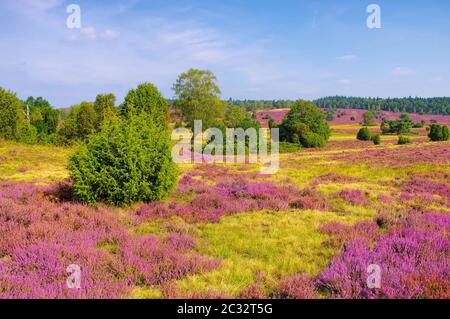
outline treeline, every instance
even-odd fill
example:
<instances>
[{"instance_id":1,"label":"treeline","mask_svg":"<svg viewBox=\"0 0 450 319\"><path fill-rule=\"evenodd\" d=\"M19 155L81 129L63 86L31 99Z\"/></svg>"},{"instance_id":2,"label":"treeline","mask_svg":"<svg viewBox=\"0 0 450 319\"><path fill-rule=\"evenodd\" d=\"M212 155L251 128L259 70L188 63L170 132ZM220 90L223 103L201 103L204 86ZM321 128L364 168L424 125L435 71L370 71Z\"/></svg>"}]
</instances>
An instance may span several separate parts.
<instances>
[{"instance_id":1,"label":"treeline","mask_svg":"<svg viewBox=\"0 0 450 319\"><path fill-rule=\"evenodd\" d=\"M342 108L361 109L375 111L383 111L402 112L423 114L427 114L450 115L450 97L422 98L418 97L396 98L389 98L385 99L381 98L367 98L353 97L335 96L333 97L326 97L315 100L314 103L321 108L334 109Z\"/></svg>"},{"instance_id":2,"label":"treeline","mask_svg":"<svg viewBox=\"0 0 450 319\"><path fill-rule=\"evenodd\" d=\"M229 98L228 103L231 105L235 105L239 106L244 109L248 112L252 112L257 110L266 109L279 109L290 108L296 101L288 100L243 100L233 99Z\"/></svg>"},{"instance_id":3,"label":"treeline","mask_svg":"<svg viewBox=\"0 0 450 319\"><path fill-rule=\"evenodd\" d=\"M118 110L115 105L115 96L112 94L98 94L94 102L82 102L67 109L55 109L48 101L41 97L29 97L24 101L20 100L15 94L0 87L0 138L8 140L13 140L29 144L42 144L67 145L77 142L82 142L89 136L100 131L104 121L112 116Z\"/></svg>"}]
</instances>

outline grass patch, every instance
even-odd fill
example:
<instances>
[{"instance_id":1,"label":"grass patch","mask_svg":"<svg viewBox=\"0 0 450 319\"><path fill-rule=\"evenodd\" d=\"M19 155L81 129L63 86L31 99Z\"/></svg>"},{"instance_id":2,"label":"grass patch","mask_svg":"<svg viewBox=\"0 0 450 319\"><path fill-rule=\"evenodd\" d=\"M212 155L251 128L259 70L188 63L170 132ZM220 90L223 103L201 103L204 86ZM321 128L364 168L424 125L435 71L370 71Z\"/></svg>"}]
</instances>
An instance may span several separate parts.
<instances>
[{"instance_id":1,"label":"grass patch","mask_svg":"<svg viewBox=\"0 0 450 319\"><path fill-rule=\"evenodd\" d=\"M293 210L281 212L265 211L261 212L240 214L223 218L219 224L206 224L198 227L202 244L199 252L223 259L223 265L216 270L205 274L191 276L177 283L181 290L190 292L211 289L235 296L245 287L256 282L255 276L259 273L264 274L266 284L273 285L282 277L303 272L316 275L329 263L333 255L337 253L333 248L323 245L323 241L328 237L319 231L320 226L331 221L337 221L345 223L352 223L372 215L372 213L350 214L343 216L330 212L306 211Z\"/></svg>"}]
</instances>

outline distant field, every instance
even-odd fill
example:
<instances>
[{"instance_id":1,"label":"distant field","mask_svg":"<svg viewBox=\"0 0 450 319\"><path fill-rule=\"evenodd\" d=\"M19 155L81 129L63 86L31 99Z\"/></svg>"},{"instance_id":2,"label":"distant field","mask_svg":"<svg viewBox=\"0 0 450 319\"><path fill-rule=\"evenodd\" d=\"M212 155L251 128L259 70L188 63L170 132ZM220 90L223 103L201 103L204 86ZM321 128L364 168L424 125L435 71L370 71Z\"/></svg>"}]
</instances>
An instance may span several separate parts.
<instances>
[{"instance_id":1,"label":"distant field","mask_svg":"<svg viewBox=\"0 0 450 319\"><path fill-rule=\"evenodd\" d=\"M363 114L368 110L342 109L338 109L335 114L334 120L329 122L330 125L348 125L357 124L361 123L363 119ZM411 113L409 113L411 120L415 122L419 122L423 120L429 125L432 121L436 121L441 124L450 125L450 115L427 115L429 114L422 115ZM281 123L283 118L290 109L275 109L273 110L263 110L258 112L257 118L263 125L267 126L267 120L263 117L267 116L271 116L277 123ZM383 111L382 110L380 116L376 119L376 123L380 124L382 117L389 119L399 119L402 113L398 113ZM341 113L345 113L346 114L339 117L337 115ZM353 116L355 119L353 122L351 119Z\"/></svg>"}]
</instances>

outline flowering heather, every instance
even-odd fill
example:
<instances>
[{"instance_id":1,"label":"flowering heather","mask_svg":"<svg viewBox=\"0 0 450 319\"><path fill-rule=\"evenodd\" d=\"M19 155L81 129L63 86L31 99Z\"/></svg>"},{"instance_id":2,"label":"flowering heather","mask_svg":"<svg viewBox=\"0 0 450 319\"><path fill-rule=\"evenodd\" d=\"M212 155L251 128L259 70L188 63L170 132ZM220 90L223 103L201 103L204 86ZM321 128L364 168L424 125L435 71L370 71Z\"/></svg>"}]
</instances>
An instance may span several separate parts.
<instances>
[{"instance_id":1,"label":"flowering heather","mask_svg":"<svg viewBox=\"0 0 450 319\"><path fill-rule=\"evenodd\" d=\"M400 229L393 229L382 235L372 244L367 238L359 237L347 243L339 256L335 257L328 268L321 273L318 278L318 285L330 292L332 297L337 298L450 298L450 261L448 257L450 245L448 234L449 227L448 217L442 217L435 215L425 215L419 224L428 225L427 229L406 226ZM366 282L368 276L367 267L372 264L378 264L381 268L381 289L369 289Z\"/></svg>"},{"instance_id":2,"label":"flowering heather","mask_svg":"<svg viewBox=\"0 0 450 319\"><path fill-rule=\"evenodd\" d=\"M124 297L134 285L143 284L156 285L188 275L210 270L218 266L218 260L200 255L191 251L195 246L195 239L185 234L173 233L162 239L152 236L131 236L126 228L126 224L119 220L117 212L110 209L89 207L73 203L56 201L56 186L40 187L25 183L3 182L0 185L0 298L115 298ZM81 289L67 289L66 280L69 275L65 270L72 263L81 267Z\"/></svg>"},{"instance_id":3,"label":"flowering heather","mask_svg":"<svg viewBox=\"0 0 450 319\"><path fill-rule=\"evenodd\" d=\"M290 206L294 208L305 209L325 211L329 209L330 205L329 200L325 196L315 189L308 188L301 191L297 199L291 202Z\"/></svg>"},{"instance_id":4,"label":"flowering heather","mask_svg":"<svg viewBox=\"0 0 450 319\"><path fill-rule=\"evenodd\" d=\"M430 144L431 143L390 148L374 148L362 149L361 151L343 152L331 156L331 160L336 160L355 163L362 163L366 164L370 167L392 167L390 168L404 167L419 164L447 164L450 158L450 148L441 146L447 142Z\"/></svg>"},{"instance_id":5,"label":"flowering heather","mask_svg":"<svg viewBox=\"0 0 450 319\"><path fill-rule=\"evenodd\" d=\"M325 243L333 247L340 248L346 243L357 238L361 238L362 237L371 240L376 240L379 236L379 228L376 223L372 222L362 221L364 222L359 222L352 226L342 224L337 222L333 222L326 224L321 227L321 231L326 234L330 235L330 237Z\"/></svg>"},{"instance_id":6,"label":"flowering heather","mask_svg":"<svg viewBox=\"0 0 450 319\"><path fill-rule=\"evenodd\" d=\"M240 292L239 297L241 299L248 299L246 300L255 299L268 299L268 297L262 286L258 284L253 284L245 288Z\"/></svg>"},{"instance_id":7,"label":"flowering heather","mask_svg":"<svg viewBox=\"0 0 450 319\"><path fill-rule=\"evenodd\" d=\"M310 276L306 274L297 274L289 278L282 280L279 284L274 290L273 297L277 299L314 299L318 298L318 294L315 288L314 279Z\"/></svg>"},{"instance_id":8,"label":"flowering heather","mask_svg":"<svg viewBox=\"0 0 450 319\"><path fill-rule=\"evenodd\" d=\"M330 125L355 124L359 123L363 121L363 114L367 112L367 110L353 109L336 109L336 115L330 123ZM446 115L436 115L426 114L422 115L413 113L408 113L412 121L417 123L423 120L430 125L431 121L436 121L441 124L450 125L450 116ZM257 118L263 125L267 126L267 119L265 119L266 116L270 116L274 119L276 123L280 124L285 115L289 112L289 109L275 109L273 110L267 110L261 111L257 113ZM397 112L382 111L381 114L375 121L378 124L380 124L383 117L389 120L398 120L403 113ZM339 117L337 115L341 113L345 113L346 114ZM352 116L356 119L353 121L351 120Z\"/></svg>"},{"instance_id":9,"label":"flowering heather","mask_svg":"<svg viewBox=\"0 0 450 319\"><path fill-rule=\"evenodd\" d=\"M402 191L412 194L416 194L417 193L421 194L425 193L427 194L438 195L447 200L450 201L450 186L448 183L431 181L423 178L414 177L407 182Z\"/></svg>"},{"instance_id":10,"label":"flowering heather","mask_svg":"<svg viewBox=\"0 0 450 319\"><path fill-rule=\"evenodd\" d=\"M355 190L343 189L336 195L340 198L354 205L365 205L369 203L369 202L365 193L360 190Z\"/></svg>"},{"instance_id":11,"label":"flowering heather","mask_svg":"<svg viewBox=\"0 0 450 319\"><path fill-rule=\"evenodd\" d=\"M140 220L148 220L164 218L172 216L179 216L188 221L197 222L218 222L222 216L243 212L247 212L268 209L279 211L289 209L291 203L302 197L302 192L291 186L278 186L271 182L255 181L259 176L258 174L232 173L225 174L226 169L215 166L201 166L199 170L191 171L181 179L177 192L182 195L190 194L191 196L187 203L174 201L167 203L159 203L141 204L136 213ZM204 183L207 175L209 184Z\"/></svg>"}]
</instances>

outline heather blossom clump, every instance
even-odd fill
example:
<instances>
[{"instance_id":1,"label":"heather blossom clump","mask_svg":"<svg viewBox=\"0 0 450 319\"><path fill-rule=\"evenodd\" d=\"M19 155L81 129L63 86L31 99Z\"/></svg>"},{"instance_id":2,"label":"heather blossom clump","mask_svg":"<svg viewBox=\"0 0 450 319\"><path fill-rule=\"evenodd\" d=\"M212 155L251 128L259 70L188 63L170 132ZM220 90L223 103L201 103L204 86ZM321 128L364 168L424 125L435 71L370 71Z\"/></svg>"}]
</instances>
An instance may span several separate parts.
<instances>
[{"instance_id":1,"label":"heather blossom clump","mask_svg":"<svg viewBox=\"0 0 450 319\"><path fill-rule=\"evenodd\" d=\"M343 189L338 193L338 197L354 205L367 205L369 202L365 193L364 193L360 190L355 190Z\"/></svg>"},{"instance_id":2,"label":"heather blossom clump","mask_svg":"<svg viewBox=\"0 0 450 319\"><path fill-rule=\"evenodd\" d=\"M213 222L218 222L222 216L238 213L268 209L280 211L289 209L295 201L302 197L302 192L292 186L279 186L271 182L258 181L259 174L231 173L224 174L228 170L211 166L210 171L202 165L199 169L188 173L181 180L177 192L181 195L190 195L187 201L174 201L167 203L159 203L142 204L138 209L136 214L140 220L149 220L174 216L179 216L189 221L196 222L208 221ZM204 181L208 175L209 184Z\"/></svg>"},{"instance_id":3,"label":"heather blossom clump","mask_svg":"<svg viewBox=\"0 0 450 319\"><path fill-rule=\"evenodd\" d=\"M428 215L416 216L405 223L403 227L393 229L375 239L370 240L366 237L357 237L346 244L339 255L332 260L331 265L318 276L317 286L327 290L334 298L450 298L450 283L449 279L450 263L448 258L450 243L448 235L449 225L448 217L438 214ZM367 284L368 268L371 264L379 265L381 270L381 288L369 288Z\"/></svg>"},{"instance_id":4,"label":"heather blossom clump","mask_svg":"<svg viewBox=\"0 0 450 319\"><path fill-rule=\"evenodd\" d=\"M26 183L2 182L0 186L0 298L118 298L126 296L135 285L157 285L189 275L211 270L219 266L219 260L192 252L196 245L196 239L183 232L172 232L163 238L152 236L137 236L131 235L117 213L106 208L91 207L69 202L58 201L58 186L41 187ZM71 265L77 265L81 271L81 282L80 289L70 289L66 281L69 275L66 270Z\"/></svg>"},{"instance_id":5,"label":"heather blossom clump","mask_svg":"<svg viewBox=\"0 0 450 319\"><path fill-rule=\"evenodd\" d=\"M281 281L274 291L273 297L277 299L314 299L318 298L318 293L315 287L314 278L306 274L295 274L294 276L285 279Z\"/></svg>"}]
</instances>

